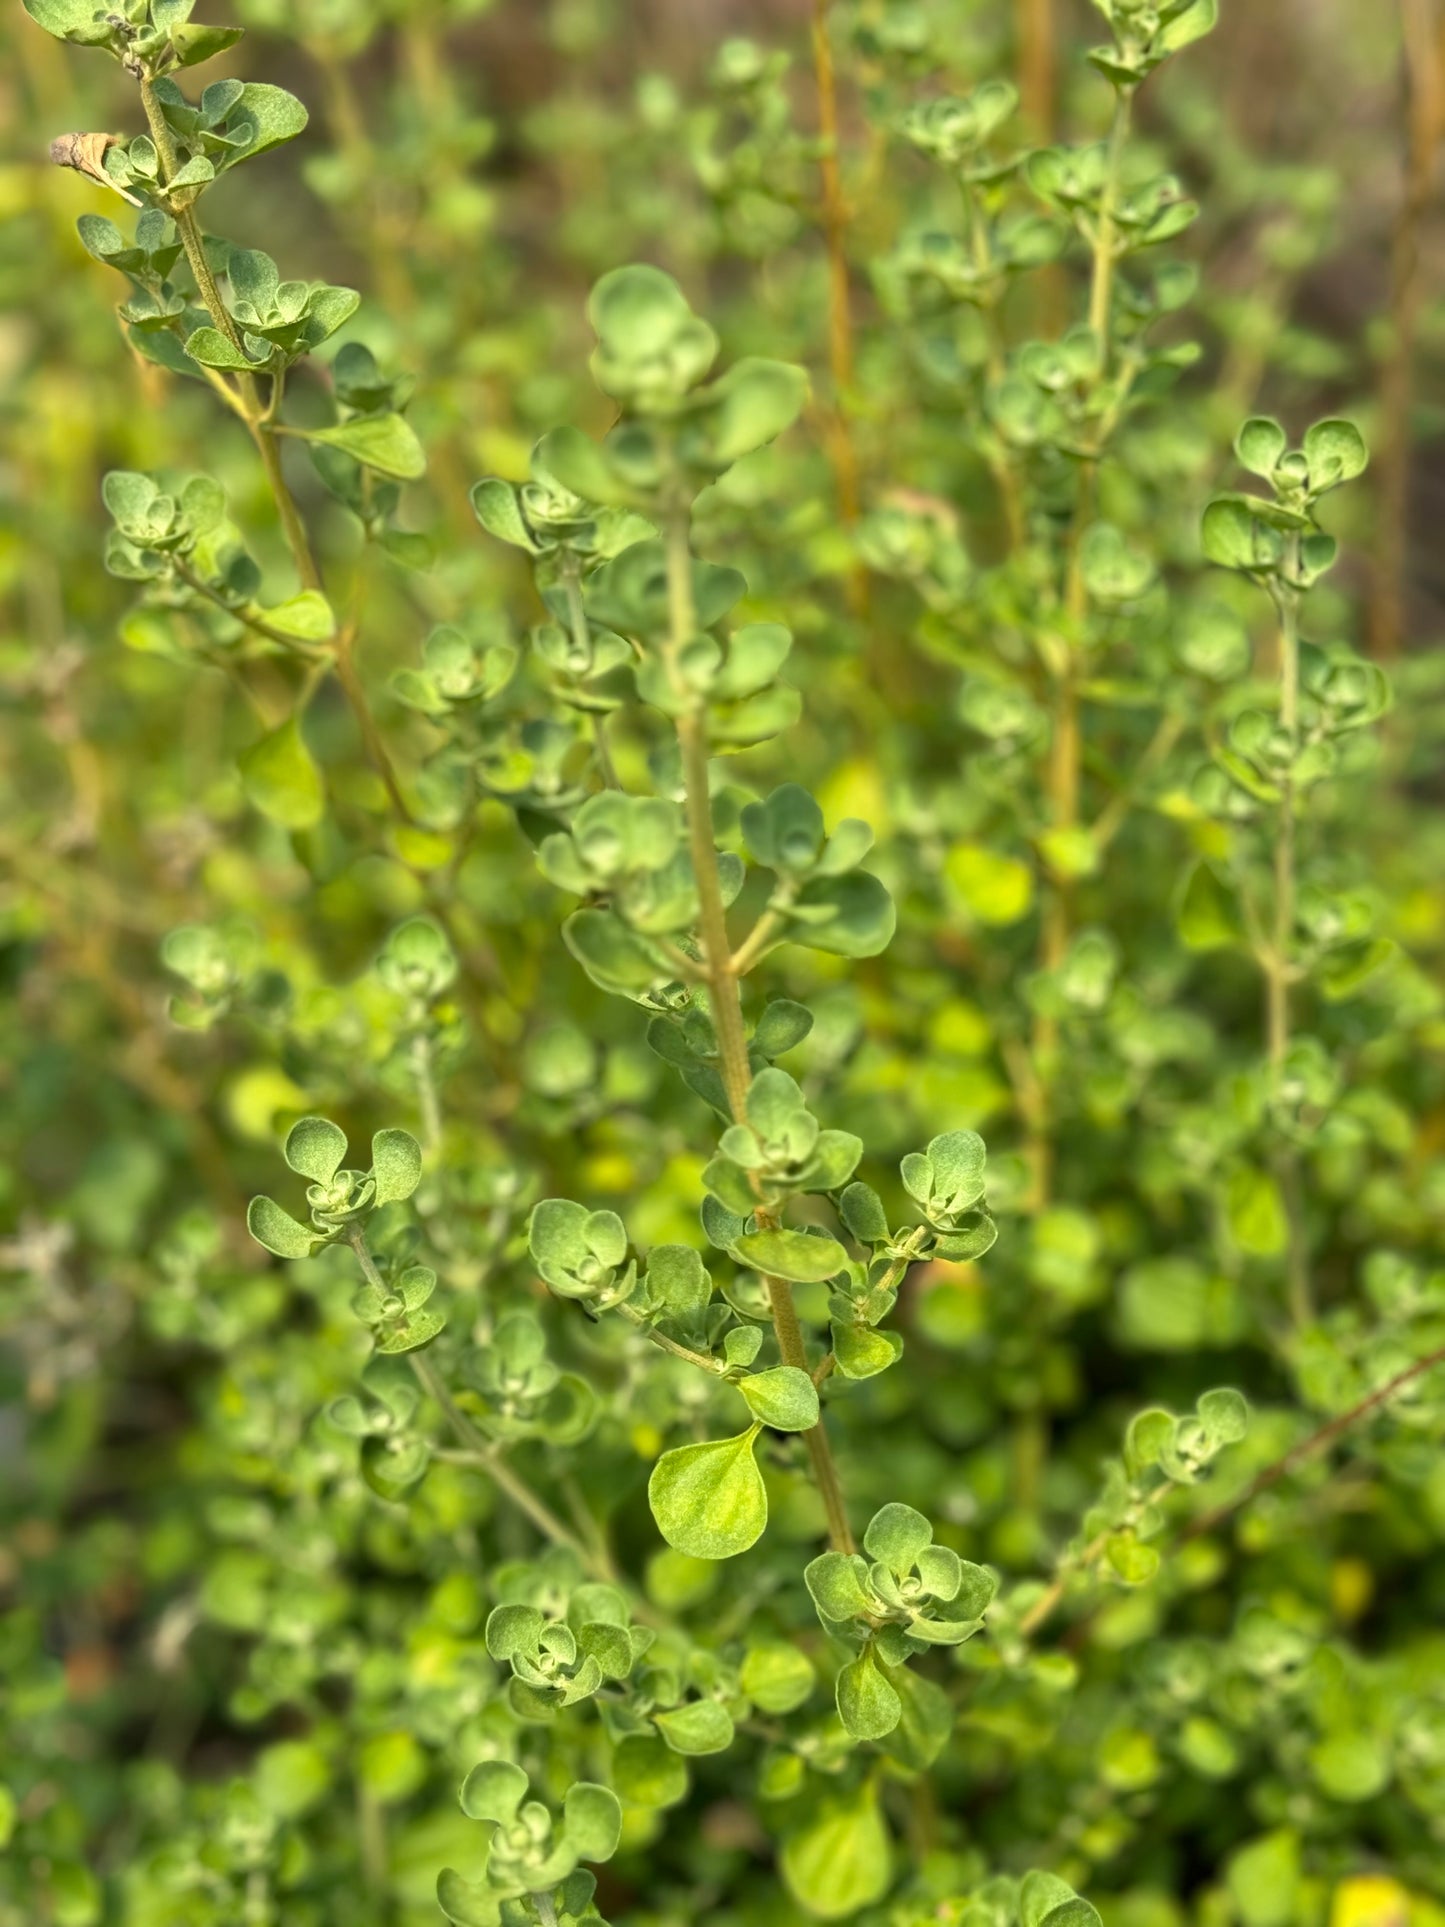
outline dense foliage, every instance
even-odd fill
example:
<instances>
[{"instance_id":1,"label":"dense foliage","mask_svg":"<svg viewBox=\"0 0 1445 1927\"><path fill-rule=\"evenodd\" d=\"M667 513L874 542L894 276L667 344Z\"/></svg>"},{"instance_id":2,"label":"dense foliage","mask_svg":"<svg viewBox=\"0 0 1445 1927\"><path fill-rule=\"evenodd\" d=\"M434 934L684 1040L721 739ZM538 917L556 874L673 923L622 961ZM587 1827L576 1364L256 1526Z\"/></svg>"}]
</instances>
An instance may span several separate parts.
<instances>
[{"instance_id":1,"label":"dense foliage","mask_svg":"<svg viewBox=\"0 0 1445 1927\"><path fill-rule=\"evenodd\" d=\"M866 1927L1437 1927L1445 1917L1445 1024L1440 835L1424 808L1441 727L1439 658L1400 646L1398 514L1418 301L1396 302L1374 371L1298 315L1301 283L1336 240L1349 130L1271 162L1250 154L1205 78L1217 0L817 0L810 34L645 50L601 0L236 0L237 24L195 22L191 0L28 0L11 38L34 156L14 172L4 531L3 1115L0 1119L0 1927L673 1927L856 1919ZM547 70L489 119L476 50ZM1374 544L1373 652L1358 556Z\"/></svg>"}]
</instances>

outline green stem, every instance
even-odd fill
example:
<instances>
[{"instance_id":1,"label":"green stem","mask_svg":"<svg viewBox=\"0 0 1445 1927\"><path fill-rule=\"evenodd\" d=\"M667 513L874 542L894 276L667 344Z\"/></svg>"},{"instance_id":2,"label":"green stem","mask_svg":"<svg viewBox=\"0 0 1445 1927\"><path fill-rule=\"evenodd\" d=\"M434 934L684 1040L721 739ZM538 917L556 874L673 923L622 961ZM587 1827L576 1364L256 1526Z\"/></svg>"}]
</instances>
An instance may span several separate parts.
<instances>
[{"instance_id":1,"label":"green stem","mask_svg":"<svg viewBox=\"0 0 1445 1927\"><path fill-rule=\"evenodd\" d=\"M750 933L732 956L732 973L738 979L748 974L786 922L786 912L779 902L779 891L775 891L773 900L759 917Z\"/></svg>"},{"instance_id":2,"label":"green stem","mask_svg":"<svg viewBox=\"0 0 1445 1927\"><path fill-rule=\"evenodd\" d=\"M262 407L255 375L242 371L239 378L244 413L263 466L285 536L304 589L321 589L321 578L304 523L284 476L269 410ZM193 205L172 205L170 210L199 293L213 322L236 354L247 359L238 328L223 300L205 253L204 243ZM150 79L142 79L140 96L159 159L160 183L165 187L178 169L174 138Z\"/></svg>"},{"instance_id":3,"label":"green stem","mask_svg":"<svg viewBox=\"0 0 1445 1927\"><path fill-rule=\"evenodd\" d=\"M1292 951L1296 913L1297 877L1295 789L1292 762L1281 779L1274 852L1273 935L1265 953L1267 1046L1271 1094L1276 1106L1282 1102L1284 1070L1292 1032L1291 990L1294 974ZM1291 1317L1297 1329L1312 1323L1314 1310L1304 1226L1298 1153L1292 1145L1282 1144L1276 1159L1287 1226L1286 1285ZM1299 638L1299 592L1289 581L1278 597L1280 624L1279 659L1280 723L1287 736L1291 760L1298 748ZM1299 577L1300 537L1291 537L1287 565L1290 578Z\"/></svg>"},{"instance_id":4,"label":"green stem","mask_svg":"<svg viewBox=\"0 0 1445 1927\"><path fill-rule=\"evenodd\" d=\"M652 1342L671 1355L696 1367L715 1377L721 1377L722 1373L716 1360L682 1344L648 1324L643 1315L626 1302L617 1305L616 1309Z\"/></svg>"},{"instance_id":5,"label":"green stem","mask_svg":"<svg viewBox=\"0 0 1445 1927\"><path fill-rule=\"evenodd\" d=\"M439 1406L458 1439L495 1484L553 1543L569 1548L597 1578L615 1584L616 1576L609 1563L598 1559L568 1529L506 1461L501 1445L485 1436L459 1408L434 1365L420 1351L407 1353L408 1360L418 1381ZM354 1224L346 1235L365 1279L378 1290L387 1292L387 1286L367 1246L361 1228Z\"/></svg>"},{"instance_id":6,"label":"green stem","mask_svg":"<svg viewBox=\"0 0 1445 1927\"><path fill-rule=\"evenodd\" d=\"M181 558L175 558L176 572L194 591L211 601L214 605L264 639L309 662L331 663L331 650L327 644L309 644L278 629L245 608L237 608L228 602Z\"/></svg>"},{"instance_id":7,"label":"green stem","mask_svg":"<svg viewBox=\"0 0 1445 1927\"><path fill-rule=\"evenodd\" d=\"M433 1152L439 1147L442 1135L442 1118L435 1078L432 1043L425 1031L418 1031L412 1042L411 1054L413 1075L415 1081L426 1149Z\"/></svg>"},{"instance_id":8,"label":"green stem","mask_svg":"<svg viewBox=\"0 0 1445 1927\"><path fill-rule=\"evenodd\" d=\"M456 1404L436 1368L418 1351L407 1355L418 1380L437 1403L457 1437L495 1485L524 1513L547 1539L572 1551L597 1578L615 1584L616 1573L591 1553L508 1463L500 1445L479 1431Z\"/></svg>"},{"instance_id":9,"label":"green stem","mask_svg":"<svg viewBox=\"0 0 1445 1927\"><path fill-rule=\"evenodd\" d=\"M1102 186L1097 225L1093 239L1093 270L1089 316L1089 325L1099 342L1102 369L1107 372L1110 355L1113 286L1117 237L1114 217L1121 182L1123 156L1130 129L1133 96L1130 88L1120 88L1116 93L1109 139L1105 178Z\"/></svg>"},{"instance_id":10,"label":"green stem","mask_svg":"<svg viewBox=\"0 0 1445 1927\"><path fill-rule=\"evenodd\" d=\"M302 588L322 592L322 578L306 526L285 478L278 441L283 426L274 419L279 390L273 390L272 405L263 407L254 373L240 373L240 412L252 435ZM368 755L381 778L394 808L405 822L413 821L352 660L354 635L345 630L337 636L336 673L355 716ZM223 300L205 254L203 239L192 205L171 209L199 294L214 323L238 355L245 355L239 332ZM150 79L141 79L141 99L159 157L162 186L176 173L177 157L174 139Z\"/></svg>"},{"instance_id":11,"label":"green stem","mask_svg":"<svg viewBox=\"0 0 1445 1927\"><path fill-rule=\"evenodd\" d=\"M1089 1572L1103 1556L1115 1533L1134 1529L1150 1508L1158 1503L1175 1483L1167 1477L1148 1493L1137 1495L1119 1521L1106 1527L1077 1551L1066 1553L1059 1563L1053 1581L1020 1621L1019 1632L1024 1639L1032 1637L1050 1617L1064 1596L1069 1582L1075 1575Z\"/></svg>"},{"instance_id":12,"label":"green stem","mask_svg":"<svg viewBox=\"0 0 1445 1927\"><path fill-rule=\"evenodd\" d=\"M676 720L682 762L689 841L700 907L699 924L711 1016L718 1047L721 1076L733 1120L744 1120L751 1073L738 979L734 969L719 878L710 795L706 714L696 706L687 708ZM673 663L695 630L689 507L684 501L674 506L667 520L667 572L670 625L669 654ZM852 1553L854 1543L836 1467L821 1412L817 1424L805 1434L815 1482L825 1505L830 1541L836 1550ZM762 1274L783 1363L807 1371L806 1346L789 1282ZM756 1215L761 1227L776 1228L775 1215L761 1208Z\"/></svg>"},{"instance_id":13,"label":"green stem","mask_svg":"<svg viewBox=\"0 0 1445 1927\"><path fill-rule=\"evenodd\" d=\"M574 644L583 660L591 660L591 639L581 591L579 568L575 558L570 558L563 568L562 579L568 610L569 624ZM612 760L604 715L595 709L590 715L598 765L605 787L620 791L622 787Z\"/></svg>"},{"instance_id":14,"label":"green stem","mask_svg":"<svg viewBox=\"0 0 1445 1927\"><path fill-rule=\"evenodd\" d=\"M1120 410L1118 397L1082 460L1063 584L1063 627L1058 639L1059 659L1052 669L1052 711L1047 786L1052 827L1067 832L1078 825L1082 762L1082 732L1078 678L1080 630L1087 614L1088 600L1082 565L1082 538L1094 512L1098 463ZM1120 88L1116 95L1097 222L1093 230L1089 323L1098 341L1100 380L1107 375L1110 362L1116 231L1114 219L1131 116L1132 91ZM1057 1021L1043 1013L1034 1022L1032 1044L1037 1100L1029 1117L1033 1207L1043 1209L1052 1196L1055 1125L1053 1092L1059 1041ZM1065 878L1051 880L1041 915L1040 969L1057 971L1067 954L1073 927L1072 889Z\"/></svg>"},{"instance_id":15,"label":"green stem","mask_svg":"<svg viewBox=\"0 0 1445 1927\"><path fill-rule=\"evenodd\" d=\"M379 1899L387 1893L389 1860L385 1809L369 1791L362 1780L358 1777L356 1798L359 1858L368 1889Z\"/></svg>"}]
</instances>

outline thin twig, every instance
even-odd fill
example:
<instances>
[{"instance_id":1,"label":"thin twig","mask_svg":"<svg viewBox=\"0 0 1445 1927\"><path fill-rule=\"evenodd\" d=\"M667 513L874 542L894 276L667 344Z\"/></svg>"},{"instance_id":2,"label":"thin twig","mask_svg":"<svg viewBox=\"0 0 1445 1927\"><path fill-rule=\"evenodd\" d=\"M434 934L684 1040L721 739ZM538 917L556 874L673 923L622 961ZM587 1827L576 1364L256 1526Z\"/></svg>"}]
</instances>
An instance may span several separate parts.
<instances>
[{"instance_id":1,"label":"thin twig","mask_svg":"<svg viewBox=\"0 0 1445 1927\"><path fill-rule=\"evenodd\" d=\"M1227 1519L1284 1478L1299 1465L1313 1457L1378 1409L1399 1391L1435 1367L1445 1363L1445 1346L1439 1347L1391 1377L1388 1381L1343 1413L1330 1420L1261 1471L1237 1496L1188 1524L1180 1533L1178 1543L1185 1543L1214 1531Z\"/></svg>"}]
</instances>

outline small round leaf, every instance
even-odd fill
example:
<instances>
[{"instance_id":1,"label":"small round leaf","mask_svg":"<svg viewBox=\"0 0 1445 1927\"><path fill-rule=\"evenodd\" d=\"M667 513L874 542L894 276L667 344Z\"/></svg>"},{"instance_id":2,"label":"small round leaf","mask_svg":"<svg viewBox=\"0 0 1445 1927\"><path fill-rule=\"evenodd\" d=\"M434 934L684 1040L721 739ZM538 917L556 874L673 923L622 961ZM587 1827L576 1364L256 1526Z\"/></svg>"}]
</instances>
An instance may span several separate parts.
<instances>
[{"instance_id":1,"label":"small round leaf","mask_svg":"<svg viewBox=\"0 0 1445 1927\"><path fill-rule=\"evenodd\" d=\"M662 1535L676 1549L699 1559L718 1560L738 1555L753 1545L766 1527L768 1512L766 1489L752 1453L760 1424L756 1423L745 1432L731 1439L684 1446L665 1453L655 1464L648 1485L649 1504Z\"/></svg>"}]
</instances>

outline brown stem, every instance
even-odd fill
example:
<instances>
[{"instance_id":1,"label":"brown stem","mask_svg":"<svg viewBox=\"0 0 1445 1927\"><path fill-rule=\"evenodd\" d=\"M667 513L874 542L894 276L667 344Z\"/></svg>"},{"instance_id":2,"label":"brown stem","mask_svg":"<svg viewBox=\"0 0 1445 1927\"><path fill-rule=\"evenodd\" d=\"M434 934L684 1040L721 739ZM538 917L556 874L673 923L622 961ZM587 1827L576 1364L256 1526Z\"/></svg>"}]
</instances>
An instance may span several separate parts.
<instances>
[{"instance_id":1,"label":"brown stem","mask_svg":"<svg viewBox=\"0 0 1445 1927\"><path fill-rule=\"evenodd\" d=\"M393 808L403 822L414 823L415 818L400 788L399 781L355 667L354 652L356 639L354 629L348 624L337 635L335 665L337 677L352 709L369 759L381 779Z\"/></svg>"},{"instance_id":2,"label":"brown stem","mask_svg":"<svg viewBox=\"0 0 1445 1927\"><path fill-rule=\"evenodd\" d=\"M321 579L303 520L285 479L269 411L262 408L255 375L244 371L239 376L243 412L263 465L285 536L304 589L321 589ZM241 336L221 294L205 254L204 243L193 205L172 205L171 212L199 293L211 319L236 354L247 360ZM177 155L174 139L150 80L142 80L140 95L159 158L160 181L164 187L177 171Z\"/></svg>"},{"instance_id":3,"label":"brown stem","mask_svg":"<svg viewBox=\"0 0 1445 1927\"><path fill-rule=\"evenodd\" d=\"M245 371L239 375L242 412L253 437L299 577L305 589L322 591L322 578L303 518L284 476L273 409L261 406L255 375ZM349 629L337 639L336 673L353 711L368 754L382 780L394 807L405 822L414 821L400 790L390 758L351 658L355 637ZM201 233L191 206L172 211L200 295L213 321L236 352L244 357L242 341L207 262ZM176 171L177 156L173 137L150 81L141 80L142 101L160 159L161 181L166 183Z\"/></svg>"},{"instance_id":4,"label":"brown stem","mask_svg":"<svg viewBox=\"0 0 1445 1927\"><path fill-rule=\"evenodd\" d=\"M1281 1480L1302 1463L1323 1450L1388 1401L1397 1392L1438 1365L1445 1364L1445 1346L1439 1347L1405 1368L1345 1412L1330 1420L1260 1472L1239 1495L1188 1524L1179 1536L1182 1544L1211 1532L1231 1516Z\"/></svg>"},{"instance_id":5,"label":"brown stem","mask_svg":"<svg viewBox=\"0 0 1445 1927\"><path fill-rule=\"evenodd\" d=\"M1416 351L1424 291L1421 276L1420 232L1433 195L1436 157L1445 123L1445 21L1436 34L1430 0L1399 0L1408 97L1407 143L1403 189L1392 236L1389 303L1390 345L1381 376L1378 508L1369 630L1372 652L1387 659L1399 654L1404 630L1404 586L1409 524L1410 419L1415 378Z\"/></svg>"},{"instance_id":6,"label":"brown stem","mask_svg":"<svg viewBox=\"0 0 1445 1927\"><path fill-rule=\"evenodd\" d=\"M208 600L215 606L263 638L307 661L329 660L329 651L325 645L312 645L287 634L247 609L234 607L181 558L175 560L176 572L191 589Z\"/></svg>"},{"instance_id":7,"label":"brown stem","mask_svg":"<svg viewBox=\"0 0 1445 1927\"><path fill-rule=\"evenodd\" d=\"M1056 71L1056 39L1052 0L1016 0L1016 18L1018 53L1017 66L1020 99L1030 137L1041 145L1049 145L1053 142L1057 78Z\"/></svg>"},{"instance_id":8,"label":"brown stem","mask_svg":"<svg viewBox=\"0 0 1445 1927\"><path fill-rule=\"evenodd\" d=\"M1047 781L1051 826L1055 831L1075 829L1078 825L1082 758L1082 735L1078 682L1079 631L1087 614L1087 594L1082 565L1082 540L1094 511L1098 464L1121 411L1127 369L1119 395L1100 423L1095 440L1083 459L1068 548L1063 597L1064 632L1058 638L1060 661L1054 675L1054 697ZM1132 111L1132 92L1124 88L1117 92L1097 222L1094 229L1088 323L1098 339L1101 380L1107 376L1112 357L1111 334L1116 237L1114 220ZM1044 1209L1052 1195L1054 1151L1052 1067L1058 1048L1058 1026L1052 1016L1040 1015L1035 1021L1032 1040L1039 1098L1031 1123L1029 1147L1034 1208ZM1073 924L1071 887L1067 877L1055 877L1049 885L1041 919L1040 966L1045 971L1059 969L1067 953Z\"/></svg>"},{"instance_id":9,"label":"brown stem","mask_svg":"<svg viewBox=\"0 0 1445 1927\"><path fill-rule=\"evenodd\" d=\"M833 390L827 440L841 520L850 529L859 519L861 504L859 465L848 414L855 367L854 334L849 275L845 244L848 213L842 186L839 150L839 124L836 77L829 27L832 0L813 0L811 40L818 108L823 235L827 254L829 363ZM850 574L849 598L856 615L867 612L868 578L860 564Z\"/></svg>"},{"instance_id":10,"label":"brown stem","mask_svg":"<svg viewBox=\"0 0 1445 1927\"><path fill-rule=\"evenodd\" d=\"M734 970L719 879L710 796L705 715L695 707L678 716L677 730L682 762L689 842L699 902L699 925L711 1017L718 1045L720 1071L731 1115L736 1122L744 1120L751 1073L738 979ZM671 650L675 654L692 635L695 626L690 541L690 511L684 503L673 510L668 523L667 562ZM830 1540L835 1549L851 1553L855 1548L836 1468L821 1413L817 1422L805 1435L814 1478L824 1503ZM806 1349L789 1281L762 1274L783 1364L807 1371ZM756 1217L763 1228L777 1228L775 1215L760 1208Z\"/></svg>"}]
</instances>

